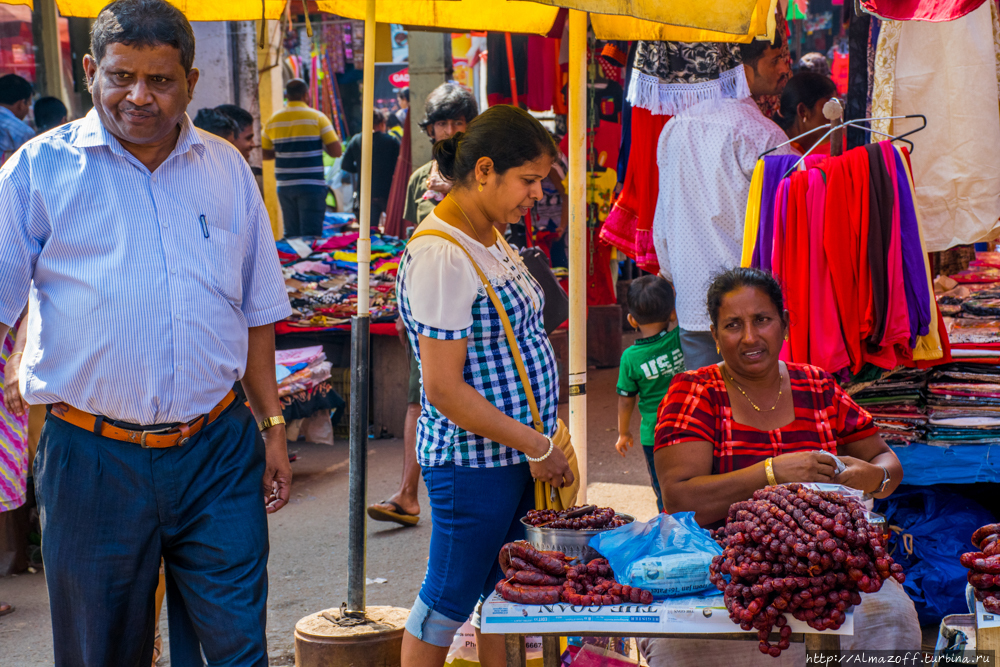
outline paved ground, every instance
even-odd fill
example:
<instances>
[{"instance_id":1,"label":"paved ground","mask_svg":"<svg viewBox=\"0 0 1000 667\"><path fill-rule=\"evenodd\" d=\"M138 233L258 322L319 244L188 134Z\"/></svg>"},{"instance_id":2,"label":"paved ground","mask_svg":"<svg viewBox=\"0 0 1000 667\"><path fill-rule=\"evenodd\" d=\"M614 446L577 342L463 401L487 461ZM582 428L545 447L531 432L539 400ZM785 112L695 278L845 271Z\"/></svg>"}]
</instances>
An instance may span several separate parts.
<instances>
[{"instance_id":1,"label":"paved ground","mask_svg":"<svg viewBox=\"0 0 1000 667\"><path fill-rule=\"evenodd\" d=\"M301 458L293 464L294 476L292 504L270 518L271 542L268 636L271 665L294 665L293 629L297 620L310 613L338 605L346 599L347 541L348 453L345 442L331 446L304 444L294 446ZM624 459L614 451L617 397L614 393L617 368L590 372L588 395L590 502L613 507L646 520L655 514L655 503L641 451L633 451ZM367 587L368 604L410 607L424 575L430 527L425 518L415 529L368 522L367 577L387 579L386 583ZM0 598L14 604L18 611L0 619L0 662L5 667L34 667L52 664L51 629L43 574L39 573L0 579ZM391 496L398 484L402 457L400 440L372 440L369 451L369 500L374 501ZM167 646L160 665L169 665L169 650ZM166 636L165 618L161 628ZM420 501L426 508L426 495Z\"/></svg>"}]
</instances>

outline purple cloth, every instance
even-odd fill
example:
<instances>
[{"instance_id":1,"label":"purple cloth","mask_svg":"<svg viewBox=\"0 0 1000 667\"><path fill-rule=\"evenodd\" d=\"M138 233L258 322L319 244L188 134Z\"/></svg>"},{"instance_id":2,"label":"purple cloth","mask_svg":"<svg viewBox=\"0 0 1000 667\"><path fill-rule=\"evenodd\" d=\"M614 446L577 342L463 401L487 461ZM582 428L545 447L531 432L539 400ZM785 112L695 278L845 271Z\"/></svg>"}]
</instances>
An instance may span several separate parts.
<instances>
[{"instance_id":1,"label":"purple cloth","mask_svg":"<svg viewBox=\"0 0 1000 667\"><path fill-rule=\"evenodd\" d=\"M766 156L762 186L760 215L757 238L751 262L752 267L771 272L772 258L772 249L774 229L775 202L778 186L784 175L795 163L799 157L795 155L782 155L780 156Z\"/></svg>"},{"instance_id":2,"label":"purple cloth","mask_svg":"<svg viewBox=\"0 0 1000 667\"><path fill-rule=\"evenodd\" d=\"M892 150L895 158L897 181L899 193L898 203L900 215L900 229L905 291L910 323L910 346L915 348L917 336L927 336L931 322L930 294L917 221L911 186L901 157L898 150Z\"/></svg>"}]
</instances>

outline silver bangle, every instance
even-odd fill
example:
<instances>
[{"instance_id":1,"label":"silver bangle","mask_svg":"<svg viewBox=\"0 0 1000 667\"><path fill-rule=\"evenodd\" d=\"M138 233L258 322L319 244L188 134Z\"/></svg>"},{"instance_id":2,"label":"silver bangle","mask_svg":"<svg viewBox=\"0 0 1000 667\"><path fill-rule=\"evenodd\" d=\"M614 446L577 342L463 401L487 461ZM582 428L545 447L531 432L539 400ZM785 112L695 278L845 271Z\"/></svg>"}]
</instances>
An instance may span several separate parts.
<instances>
[{"instance_id":1,"label":"silver bangle","mask_svg":"<svg viewBox=\"0 0 1000 667\"><path fill-rule=\"evenodd\" d=\"M533 458L525 454L526 457L529 462L535 463L543 461L549 457L553 451L554 447L554 444L552 440L549 436L543 434L543 437L545 437L549 444L548 449L545 454L537 458Z\"/></svg>"}]
</instances>

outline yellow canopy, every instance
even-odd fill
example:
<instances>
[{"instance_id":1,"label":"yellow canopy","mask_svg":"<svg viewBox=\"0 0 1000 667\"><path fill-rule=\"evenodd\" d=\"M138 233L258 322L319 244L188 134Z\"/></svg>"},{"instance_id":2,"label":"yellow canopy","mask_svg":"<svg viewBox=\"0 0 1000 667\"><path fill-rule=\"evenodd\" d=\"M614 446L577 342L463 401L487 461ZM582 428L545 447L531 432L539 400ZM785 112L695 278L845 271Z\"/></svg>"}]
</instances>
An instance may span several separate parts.
<instances>
[{"instance_id":1,"label":"yellow canopy","mask_svg":"<svg viewBox=\"0 0 1000 667\"><path fill-rule=\"evenodd\" d=\"M776 26L775 15L777 0L742 0L730 2L718 0L708 3L675 2L670 4L664 0L615 0L606 4L613 7L623 4L648 5L661 9L667 7L681 11L669 12L669 22L662 22L655 19L645 20L631 16L592 13L590 18L597 39L693 42L725 42L748 43L757 38L773 39ZM733 20L724 30L711 27L708 20L696 22L692 19L690 5L696 5L701 9L702 4L717 5L731 5L734 11ZM563 5L580 5L597 4L596 0L551 0ZM748 6L752 10L748 21L743 24L740 12ZM706 15L706 19L718 19L719 13ZM714 20L711 25L722 25L718 20ZM601 0L602 11L608 11ZM536 0L547 4L550 0Z\"/></svg>"},{"instance_id":2,"label":"yellow canopy","mask_svg":"<svg viewBox=\"0 0 1000 667\"><path fill-rule=\"evenodd\" d=\"M533 2L514 0L383 0L377 3L376 22L449 29L456 31L481 30L499 30L518 33L546 34L552 27L558 9ZM365 0L316 0L317 8L322 12L326 12L357 20L365 18Z\"/></svg>"},{"instance_id":3,"label":"yellow canopy","mask_svg":"<svg viewBox=\"0 0 1000 667\"><path fill-rule=\"evenodd\" d=\"M755 12L766 10L770 0L700 0L696 2L689 0L532 0L540 3L585 11L596 14L630 17L680 27L733 35L745 35L751 32Z\"/></svg>"},{"instance_id":4,"label":"yellow canopy","mask_svg":"<svg viewBox=\"0 0 1000 667\"><path fill-rule=\"evenodd\" d=\"M259 20L262 16L262 10L267 19L278 19L284 9L285 0L263 0L263 6L261 0L216 0L209 2L205 0L167 0L181 9L190 21L224 21ZM75 17L96 18L99 13L111 0L56 0L60 14L65 17ZM32 0L0 0L4 4L22 4L32 6Z\"/></svg>"}]
</instances>

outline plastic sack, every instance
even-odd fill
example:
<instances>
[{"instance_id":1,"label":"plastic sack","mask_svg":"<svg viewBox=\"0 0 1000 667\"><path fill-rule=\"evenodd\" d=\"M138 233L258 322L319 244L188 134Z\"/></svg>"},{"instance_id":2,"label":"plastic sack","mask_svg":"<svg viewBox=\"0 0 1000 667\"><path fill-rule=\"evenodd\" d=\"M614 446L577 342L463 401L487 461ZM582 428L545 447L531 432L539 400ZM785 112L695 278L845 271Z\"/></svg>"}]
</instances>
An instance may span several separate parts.
<instances>
[{"instance_id":1,"label":"plastic sack","mask_svg":"<svg viewBox=\"0 0 1000 667\"><path fill-rule=\"evenodd\" d=\"M468 619L456 632L445 661L445 665L452 667L479 667L480 663L477 650L477 640L474 627ZM525 637L526 655L526 667L543 667L542 654L542 643L540 637Z\"/></svg>"},{"instance_id":2,"label":"plastic sack","mask_svg":"<svg viewBox=\"0 0 1000 667\"><path fill-rule=\"evenodd\" d=\"M709 565L713 557L722 553L721 547L713 540L708 532L696 523L693 512L684 512L671 515L662 513L647 522L634 522L613 530L596 534L588 544L608 560L619 584L649 589L655 598L684 596L715 588L709 579Z\"/></svg>"},{"instance_id":3,"label":"plastic sack","mask_svg":"<svg viewBox=\"0 0 1000 667\"><path fill-rule=\"evenodd\" d=\"M946 614L966 613L965 590L968 572L959 562L960 555L971 550L970 536L978 528L994 521L991 513L974 501L960 495L941 490L912 488L902 492L898 491L885 500L876 501L876 510L885 515L893 529L891 545L893 559L903 567L906 577L904 589L914 603L921 625L938 624Z\"/></svg>"}]
</instances>

